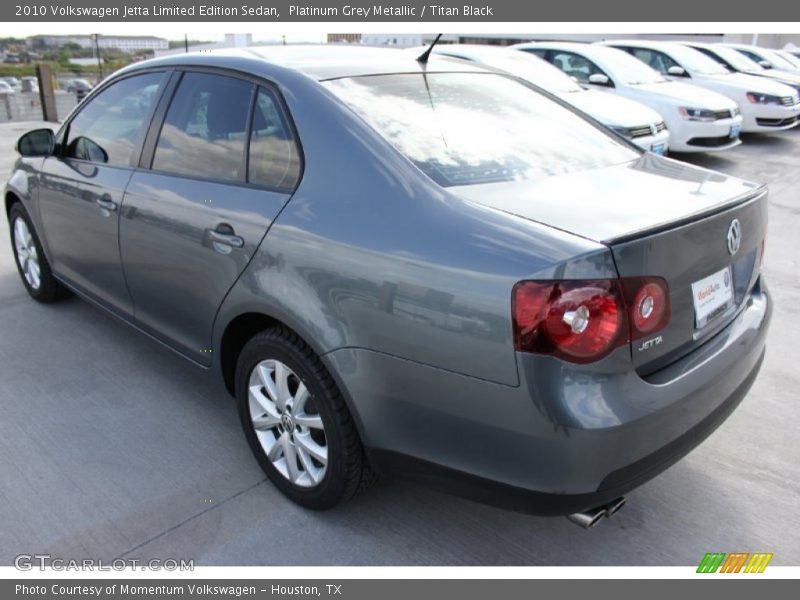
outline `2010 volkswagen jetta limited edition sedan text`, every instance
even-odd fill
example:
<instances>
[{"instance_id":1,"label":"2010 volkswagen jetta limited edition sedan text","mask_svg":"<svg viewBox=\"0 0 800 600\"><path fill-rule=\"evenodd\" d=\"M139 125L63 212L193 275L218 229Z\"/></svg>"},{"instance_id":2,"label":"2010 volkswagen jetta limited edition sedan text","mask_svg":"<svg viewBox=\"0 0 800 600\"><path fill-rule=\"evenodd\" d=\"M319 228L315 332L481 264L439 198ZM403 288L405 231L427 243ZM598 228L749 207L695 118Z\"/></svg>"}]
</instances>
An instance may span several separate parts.
<instances>
[{"instance_id":1,"label":"2010 volkswagen jetta limited edition sedan text","mask_svg":"<svg viewBox=\"0 0 800 600\"><path fill-rule=\"evenodd\" d=\"M699 443L729 415L751 386L762 361L771 306L760 271L768 215L765 187L642 151L554 97L520 80L464 62L385 49L286 47L167 57L125 68L94 89L57 131L33 130L18 141L19 158L4 194L13 247L22 282L35 301L52 302L74 291L218 377L237 402L246 438L269 479L287 496L305 507L327 509L365 488L375 472L408 476L475 499L537 514L570 514L587 526L621 506L623 494L659 473Z\"/></svg>"}]
</instances>

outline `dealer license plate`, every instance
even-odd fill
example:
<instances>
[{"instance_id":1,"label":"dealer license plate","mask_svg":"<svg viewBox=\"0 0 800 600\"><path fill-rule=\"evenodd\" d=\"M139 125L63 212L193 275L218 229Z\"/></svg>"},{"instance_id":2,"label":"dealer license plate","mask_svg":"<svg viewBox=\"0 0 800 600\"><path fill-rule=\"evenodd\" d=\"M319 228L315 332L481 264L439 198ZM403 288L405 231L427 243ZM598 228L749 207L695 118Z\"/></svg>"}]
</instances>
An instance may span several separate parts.
<instances>
[{"instance_id":1,"label":"dealer license plate","mask_svg":"<svg viewBox=\"0 0 800 600\"><path fill-rule=\"evenodd\" d=\"M701 328L726 311L733 303L733 284L731 268L727 267L696 282L691 285L694 305L696 327Z\"/></svg>"}]
</instances>

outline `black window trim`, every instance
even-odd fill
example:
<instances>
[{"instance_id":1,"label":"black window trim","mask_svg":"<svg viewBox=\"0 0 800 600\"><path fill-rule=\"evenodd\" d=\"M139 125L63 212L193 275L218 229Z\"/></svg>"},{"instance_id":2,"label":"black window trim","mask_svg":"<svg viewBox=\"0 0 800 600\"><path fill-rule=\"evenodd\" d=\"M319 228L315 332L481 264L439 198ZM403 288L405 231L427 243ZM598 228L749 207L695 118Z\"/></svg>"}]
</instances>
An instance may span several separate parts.
<instances>
[{"instance_id":1,"label":"black window trim","mask_svg":"<svg viewBox=\"0 0 800 600\"><path fill-rule=\"evenodd\" d=\"M145 139L136 171L144 171L168 177L176 177L225 185L243 186L289 196L293 195L302 181L305 170L305 153L292 116L278 85L264 78L230 68L187 65L175 65L171 67L173 74L167 85L169 92L163 94L153 115ZM183 77L187 73L205 73L238 79L252 84L251 96L247 118L247 134L242 160L245 167L240 169L236 180L164 171L152 168L158 139L168 111ZM298 153L299 163L298 177L293 187L279 187L250 182L248 176L251 129L254 108L257 101L259 87L263 88L272 94L287 124Z\"/></svg>"},{"instance_id":2,"label":"black window trim","mask_svg":"<svg viewBox=\"0 0 800 600\"><path fill-rule=\"evenodd\" d=\"M136 170L149 128L148 123L152 123L152 120L169 84L171 68L161 67L139 69L126 73L103 82L84 98L67 118L56 134L54 157L60 160L67 160L78 163L117 169ZM123 80L149 73L162 73L164 76L156 93L157 99L143 120L143 131L139 133L128 165L114 165L73 157L63 156L64 142L68 137L72 123L90 103L94 99L110 87Z\"/></svg>"}]
</instances>

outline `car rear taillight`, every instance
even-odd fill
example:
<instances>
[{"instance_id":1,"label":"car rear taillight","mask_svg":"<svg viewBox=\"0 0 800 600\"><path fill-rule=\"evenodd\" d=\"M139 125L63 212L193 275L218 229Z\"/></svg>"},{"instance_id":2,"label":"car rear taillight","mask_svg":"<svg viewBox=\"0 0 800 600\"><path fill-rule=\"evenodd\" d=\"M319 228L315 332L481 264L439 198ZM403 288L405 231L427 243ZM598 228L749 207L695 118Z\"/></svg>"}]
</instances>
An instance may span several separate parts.
<instances>
[{"instance_id":1,"label":"car rear taillight","mask_svg":"<svg viewBox=\"0 0 800 600\"><path fill-rule=\"evenodd\" d=\"M598 360L620 345L628 342L627 325L621 293L616 280L598 280L594 281L525 281L517 283L512 294L515 348L519 351L553 355L572 362L584 363Z\"/></svg>"},{"instance_id":2,"label":"car rear taillight","mask_svg":"<svg viewBox=\"0 0 800 600\"><path fill-rule=\"evenodd\" d=\"M516 284L512 293L512 308L515 350L550 355L575 363L594 362L606 356L616 348L662 329L669 321L669 300L666 282L659 278L625 278L604 280L522 281Z\"/></svg>"},{"instance_id":3,"label":"car rear taillight","mask_svg":"<svg viewBox=\"0 0 800 600\"><path fill-rule=\"evenodd\" d=\"M670 319L670 310L668 288L665 280L661 278L648 277L621 278L620 282L625 294L625 301L629 318L631 341L644 337L664 328Z\"/></svg>"}]
</instances>

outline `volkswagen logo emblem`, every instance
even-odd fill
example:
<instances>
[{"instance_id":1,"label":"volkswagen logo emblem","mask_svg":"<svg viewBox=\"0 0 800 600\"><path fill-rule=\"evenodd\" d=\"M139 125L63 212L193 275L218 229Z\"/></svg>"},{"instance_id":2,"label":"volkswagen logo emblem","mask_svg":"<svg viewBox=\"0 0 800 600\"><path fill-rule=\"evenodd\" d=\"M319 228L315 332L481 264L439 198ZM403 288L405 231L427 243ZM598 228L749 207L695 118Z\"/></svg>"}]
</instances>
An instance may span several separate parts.
<instances>
[{"instance_id":1,"label":"volkswagen logo emblem","mask_svg":"<svg viewBox=\"0 0 800 600\"><path fill-rule=\"evenodd\" d=\"M740 247L742 234L740 222L736 219L733 219L729 226L727 234L727 247L729 254L733 255L737 253Z\"/></svg>"},{"instance_id":2,"label":"volkswagen logo emblem","mask_svg":"<svg viewBox=\"0 0 800 600\"><path fill-rule=\"evenodd\" d=\"M294 429L295 425L291 417L288 413L284 413L281 417L281 423L283 427L287 432L291 433Z\"/></svg>"},{"instance_id":3,"label":"volkswagen logo emblem","mask_svg":"<svg viewBox=\"0 0 800 600\"><path fill-rule=\"evenodd\" d=\"M651 133L652 135L656 135L658 133L658 129L656 124L651 124L650 127Z\"/></svg>"}]
</instances>

